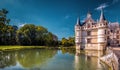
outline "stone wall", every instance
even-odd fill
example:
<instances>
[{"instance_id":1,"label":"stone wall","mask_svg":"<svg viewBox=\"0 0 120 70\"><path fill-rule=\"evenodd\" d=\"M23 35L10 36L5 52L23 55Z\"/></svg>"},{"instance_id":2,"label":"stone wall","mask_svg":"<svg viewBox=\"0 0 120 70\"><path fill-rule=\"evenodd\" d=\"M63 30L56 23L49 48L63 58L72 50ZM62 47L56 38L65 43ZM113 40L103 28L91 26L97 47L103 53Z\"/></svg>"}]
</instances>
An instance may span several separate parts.
<instances>
[{"instance_id":1,"label":"stone wall","mask_svg":"<svg viewBox=\"0 0 120 70\"><path fill-rule=\"evenodd\" d=\"M113 51L109 48L107 50L107 54L99 59L104 62L109 66L110 66L112 70L119 70L119 67L118 58Z\"/></svg>"}]
</instances>

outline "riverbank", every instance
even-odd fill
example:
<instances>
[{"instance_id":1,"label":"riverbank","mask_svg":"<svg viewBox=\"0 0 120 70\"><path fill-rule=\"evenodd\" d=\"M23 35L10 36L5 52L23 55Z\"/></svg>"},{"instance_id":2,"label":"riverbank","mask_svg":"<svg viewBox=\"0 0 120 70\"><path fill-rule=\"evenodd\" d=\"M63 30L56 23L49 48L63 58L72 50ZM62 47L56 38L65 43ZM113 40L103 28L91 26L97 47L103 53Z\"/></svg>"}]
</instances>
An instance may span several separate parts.
<instances>
[{"instance_id":1,"label":"riverbank","mask_svg":"<svg viewBox=\"0 0 120 70\"><path fill-rule=\"evenodd\" d=\"M54 47L42 46L0 46L0 49L1 51L14 50L27 49L75 49L75 47L74 46L68 47Z\"/></svg>"}]
</instances>

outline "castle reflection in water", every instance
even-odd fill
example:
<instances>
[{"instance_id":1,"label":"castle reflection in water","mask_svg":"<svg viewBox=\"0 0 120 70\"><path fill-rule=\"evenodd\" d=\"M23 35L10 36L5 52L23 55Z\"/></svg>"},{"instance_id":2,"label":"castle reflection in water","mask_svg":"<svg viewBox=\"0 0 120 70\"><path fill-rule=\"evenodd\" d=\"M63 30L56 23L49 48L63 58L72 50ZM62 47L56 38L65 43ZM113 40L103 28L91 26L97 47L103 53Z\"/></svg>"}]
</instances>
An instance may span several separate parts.
<instances>
[{"instance_id":1,"label":"castle reflection in water","mask_svg":"<svg viewBox=\"0 0 120 70\"><path fill-rule=\"evenodd\" d=\"M75 66L76 70L85 70L94 69L98 70L96 69L101 70L106 70L105 66L106 65L101 62L100 61L99 57L100 59L101 55L102 57L104 53L102 52L104 51L96 51L86 50L84 51L76 50L75 59ZM97 66L97 67L96 68L96 66ZM92 68L93 67L95 68ZM83 68L85 69L82 69Z\"/></svg>"}]
</instances>

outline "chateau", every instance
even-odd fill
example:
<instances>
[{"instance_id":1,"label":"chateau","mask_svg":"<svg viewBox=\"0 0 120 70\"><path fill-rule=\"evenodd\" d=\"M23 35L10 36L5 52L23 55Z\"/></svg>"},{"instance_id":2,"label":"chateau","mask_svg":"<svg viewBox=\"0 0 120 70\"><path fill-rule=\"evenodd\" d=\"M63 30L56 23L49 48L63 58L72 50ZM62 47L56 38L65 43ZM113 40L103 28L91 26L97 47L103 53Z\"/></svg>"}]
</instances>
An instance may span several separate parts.
<instances>
[{"instance_id":1,"label":"chateau","mask_svg":"<svg viewBox=\"0 0 120 70\"><path fill-rule=\"evenodd\" d=\"M105 18L104 13L101 9L101 12L100 17L98 21L94 21L92 18L92 17L91 13L87 13L87 16L84 22L82 23L81 23L79 18L78 17L77 22L75 26L75 39L76 49L80 49L95 50L105 50L106 48L106 47L110 46L114 47L112 46L119 46L120 42L120 26L118 22L112 23L108 22Z\"/></svg>"}]
</instances>

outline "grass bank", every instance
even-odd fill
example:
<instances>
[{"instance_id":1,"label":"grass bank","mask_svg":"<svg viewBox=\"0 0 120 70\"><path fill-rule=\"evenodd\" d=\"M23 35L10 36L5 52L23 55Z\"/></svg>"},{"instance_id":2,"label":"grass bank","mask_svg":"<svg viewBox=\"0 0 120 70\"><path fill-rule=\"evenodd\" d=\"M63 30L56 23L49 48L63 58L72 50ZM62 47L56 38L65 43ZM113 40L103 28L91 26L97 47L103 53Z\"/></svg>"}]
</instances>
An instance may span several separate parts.
<instances>
[{"instance_id":1,"label":"grass bank","mask_svg":"<svg viewBox=\"0 0 120 70\"><path fill-rule=\"evenodd\" d=\"M0 50L4 51L9 50L14 50L27 49L75 49L75 47L74 46L70 47L54 47L42 46L0 46Z\"/></svg>"}]
</instances>

